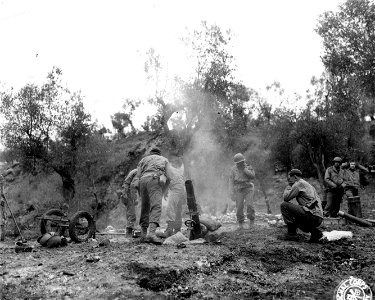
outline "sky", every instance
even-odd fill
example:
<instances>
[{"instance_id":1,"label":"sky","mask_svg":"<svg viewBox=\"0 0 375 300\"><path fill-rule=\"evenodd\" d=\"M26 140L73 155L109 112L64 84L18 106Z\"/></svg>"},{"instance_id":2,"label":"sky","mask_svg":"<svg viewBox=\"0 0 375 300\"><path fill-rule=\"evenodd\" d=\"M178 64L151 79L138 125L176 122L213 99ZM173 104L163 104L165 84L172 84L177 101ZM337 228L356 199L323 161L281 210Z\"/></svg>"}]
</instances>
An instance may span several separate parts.
<instances>
[{"instance_id":1,"label":"sky","mask_svg":"<svg viewBox=\"0 0 375 300\"><path fill-rule=\"evenodd\" d=\"M233 0L229 1L193 0L186 1L172 0L131 1L119 0L63 0L0 0L0 83L17 90L27 83L42 83L54 65L63 70L63 80L71 91L80 90L85 97L85 105L99 124L110 126L110 116L119 111L125 98L145 97L149 91L144 70L145 52L152 47L159 53L167 64L169 75L186 73L190 66L186 58L185 48L180 40L187 32L199 27L200 22L205 20L210 24L215 24L224 29L231 29L233 36L231 50L236 60L237 70L236 76L245 86L260 90L275 81L279 81L286 92L303 94L308 87L312 76L318 76L324 71L320 58L323 52L320 37L314 32L319 15L328 10L335 10L342 1L334 0ZM137 120L141 120L149 111L138 111Z\"/></svg>"}]
</instances>

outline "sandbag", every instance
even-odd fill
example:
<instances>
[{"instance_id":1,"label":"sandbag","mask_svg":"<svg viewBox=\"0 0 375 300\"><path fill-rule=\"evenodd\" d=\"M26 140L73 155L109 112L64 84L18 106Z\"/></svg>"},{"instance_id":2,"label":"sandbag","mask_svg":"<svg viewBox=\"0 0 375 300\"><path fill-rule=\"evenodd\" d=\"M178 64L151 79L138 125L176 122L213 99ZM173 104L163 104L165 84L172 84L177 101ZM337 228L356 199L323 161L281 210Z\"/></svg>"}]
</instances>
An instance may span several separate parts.
<instances>
[{"instance_id":1,"label":"sandbag","mask_svg":"<svg viewBox=\"0 0 375 300\"><path fill-rule=\"evenodd\" d=\"M199 216L199 221L204 225L205 225L208 231L214 231L218 229L222 226L222 224L216 220L213 219L205 216Z\"/></svg>"},{"instance_id":2,"label":"sandbag","mask_svg":"<svg viewBox=\"0 0 375 300\"><path fill-rule=\"evenodd\" d=\"M163 244L168 245L178 244L189 241L187 240L189 239L185 236L184 236L180 231L175 234L167 238L163 243Z\"/></svg>"}]
</instances>

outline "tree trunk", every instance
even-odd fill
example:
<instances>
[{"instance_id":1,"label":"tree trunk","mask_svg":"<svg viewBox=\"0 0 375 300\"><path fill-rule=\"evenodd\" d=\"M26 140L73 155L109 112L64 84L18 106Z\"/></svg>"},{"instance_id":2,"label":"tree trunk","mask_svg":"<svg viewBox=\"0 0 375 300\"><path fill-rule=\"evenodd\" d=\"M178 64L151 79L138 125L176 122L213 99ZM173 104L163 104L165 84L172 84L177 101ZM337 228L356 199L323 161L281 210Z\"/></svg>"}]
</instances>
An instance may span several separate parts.
<instances>
[{"instance_id":1,"label":"tree trunk","mask_svg":"<svg viewBox=\"0 0 375 300\"><path fill-rule=\"evenodd\" d=\"M58 173L61 177L62 181L62 195L66 203L71 204L71 200L74 198L75 194L75 182L72 176L69 171L65 168L61 168L53 167L53 168L57 174Z\"/></svg>"}]
</instances>

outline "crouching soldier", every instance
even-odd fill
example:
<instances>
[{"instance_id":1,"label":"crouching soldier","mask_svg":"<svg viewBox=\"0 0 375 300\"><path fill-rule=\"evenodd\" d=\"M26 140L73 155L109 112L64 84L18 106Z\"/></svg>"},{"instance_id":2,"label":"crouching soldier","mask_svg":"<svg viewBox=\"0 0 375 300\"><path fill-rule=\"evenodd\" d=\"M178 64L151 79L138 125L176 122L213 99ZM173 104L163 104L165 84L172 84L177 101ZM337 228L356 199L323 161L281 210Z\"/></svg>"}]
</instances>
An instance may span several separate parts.
<instances>
[{"instance_id":1,"label":"crouching soldier","mask_svg":"<svg viewBox=\"0 0 375 300\"><path fill-rule=\"evenodd\" d=\"M236 203L236 211L237 221L239 225L239 229L242 229L245 220L244 211L245 206L246 208L246 213L249 220L250 224L253 224L255 219L255 211L253 207L254 186L251 180L255 178L255 173L252 167L247 165L244 157L241 153L237 153L234 157L234 165L231 170L229 182L229 187L232 201Z\"/></svg>"},{"instance_id":2,"label":"crouching soldier","mask_svg":"<svg viewBox=\"0 0 375 300\"><path fill-rule=\"evenodd\" d=\"M302 231L312 233L309 242L318 242L324 236L318 227L322 223L323 215L321 200L314 187L310 184L301 178L302 174L300 170L296 169L292 169L288 175L288 180L289 184L286 188L283 195L284 201L281 205L281 213L288 229L287 235L278 238L278 239L297 241L298 239L297 232L297 228L301 229ZM298 203L298 205L289 202L295 198Z\"/></svg>"},{"instance_id":3,"label":"crouching soldier","mask_svg":"<svg viewBox=\"0 0 375 300\"><path fill-rule=\"evenodd\" d=\"M167 190L170 177L168 169L169 169L169 160L161 155L161 151L157 148L153 148L148 156L144 157L139 163L137 169L137 176L139 180L141 203L141 215L140 220L141 230L141 242L150 242L157 245L161 245L162 241L156 234L156 230L159 226L162 208L162 200L164 192Z\"/></svg>"},{"instance_id":4,"label":"crouching soldier","mask_svg":"<svg viewBox=\"0 0 375 300\"><path fill-rule=\"evenodd\" d=\"M136 208L138 203L139 191L139 180L137 176L137 169L133 169L128 175L125 179L122 187L123 187L121 199L126 208L126 216L127 220L126 231L126 237L132 237L132 236L136 221Z\"/></svg>"}]
</instances>

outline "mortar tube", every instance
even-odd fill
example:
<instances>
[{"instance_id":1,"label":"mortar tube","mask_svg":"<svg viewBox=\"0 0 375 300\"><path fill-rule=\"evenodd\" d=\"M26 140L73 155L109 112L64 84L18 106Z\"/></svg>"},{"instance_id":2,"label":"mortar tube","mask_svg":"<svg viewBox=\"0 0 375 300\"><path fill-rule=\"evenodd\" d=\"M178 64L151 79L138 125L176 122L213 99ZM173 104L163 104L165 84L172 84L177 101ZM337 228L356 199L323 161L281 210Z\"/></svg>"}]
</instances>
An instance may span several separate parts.
<instances>
[{"instance_id":1,"label":"mortar tube","mask_svg":"<svg viewBox=\"0 0 375 300\"><path fill-rule=\"evenodd\" d=\"M348 220L363 226L366 227L372 227L373 225L372 223L360 218L354 216L350 214L346 213L342 211L340 211L339 210L338 215Z\"/></svg>"},{"instance_id":2,"label":"mortar tube","mask_svg":"<svg viewBox=\"0 0 375 300\"><path fill-rule=\"evenodd\" d=\"M195 197L193 185L191 180L187 180L185 181L185 185L187 196L187 203L189 211L192 214L191 217L194 222L193 229L193 238L201 234L201 230L197 205Z\"/></svg>"}]
</instances>

